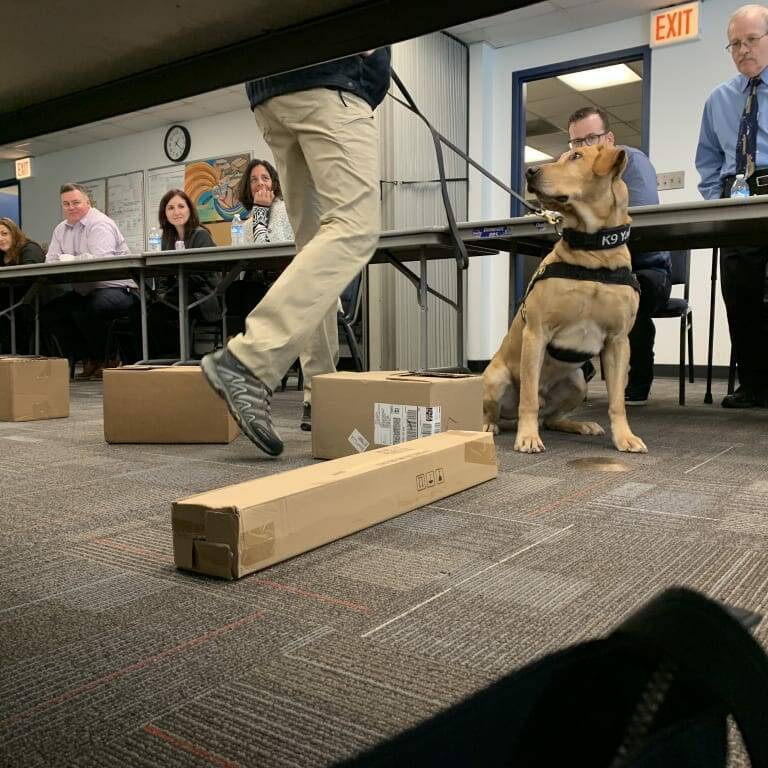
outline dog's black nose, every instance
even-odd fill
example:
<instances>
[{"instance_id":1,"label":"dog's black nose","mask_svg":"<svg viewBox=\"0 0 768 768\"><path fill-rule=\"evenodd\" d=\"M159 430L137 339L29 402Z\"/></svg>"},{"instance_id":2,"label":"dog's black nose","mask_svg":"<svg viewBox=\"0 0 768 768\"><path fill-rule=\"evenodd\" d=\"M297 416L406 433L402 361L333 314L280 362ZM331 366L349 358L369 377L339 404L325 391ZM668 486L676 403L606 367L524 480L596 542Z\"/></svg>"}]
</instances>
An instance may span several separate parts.
<instances>
[{"instance_id":1,"label":"dog's black nose","mask_svg":"<svg viewBox=\"0 0 768 768\"><path fill-rule=\"evenodd\" d=\"M535 177L540 171L540 167L536 166L533 166L526 169L526 176L529 180Z\"/></svg>"}]
</instances>

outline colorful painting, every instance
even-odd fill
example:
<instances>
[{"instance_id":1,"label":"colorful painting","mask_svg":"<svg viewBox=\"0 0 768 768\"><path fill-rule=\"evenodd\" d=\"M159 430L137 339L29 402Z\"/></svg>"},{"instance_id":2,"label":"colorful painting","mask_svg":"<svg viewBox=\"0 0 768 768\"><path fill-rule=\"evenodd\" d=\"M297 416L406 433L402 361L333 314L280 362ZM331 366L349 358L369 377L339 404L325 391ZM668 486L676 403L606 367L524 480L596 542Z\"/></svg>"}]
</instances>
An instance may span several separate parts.
<instances>
[{"instance_id":1,"label":"colorful painting","mask_svg":"<svg viewBox=\"0 0 768 768\"><path fill-rule=\"evenodd\" d=\"M248 153L192 162L186 165L184 179L184 189L196 205L201 223L231 220L235 214L246 215L246 211L237 199L237 188L250 158Z\"/></svg>"}]
</instances>

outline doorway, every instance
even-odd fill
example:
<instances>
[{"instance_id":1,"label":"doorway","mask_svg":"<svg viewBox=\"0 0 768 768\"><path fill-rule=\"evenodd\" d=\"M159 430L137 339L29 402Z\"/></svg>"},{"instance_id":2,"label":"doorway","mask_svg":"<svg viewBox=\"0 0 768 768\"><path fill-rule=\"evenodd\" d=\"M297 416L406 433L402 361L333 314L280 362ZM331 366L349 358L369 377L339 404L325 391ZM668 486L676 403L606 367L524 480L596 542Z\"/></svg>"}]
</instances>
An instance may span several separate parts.
<instances>
[{"instance_id":1,"label":"doorway","mask_svg":"<svg viewBox=\"0 0 768 768\"><path fill-rule=\"evenodd\" d=\"M650 47L642 46L636 48L514 72L512 88L512 187L528 199L533 198L525 192L524 174L527 167L556 159L568 149L568 117L582 107L594 106L605 110L610 120L610 128L616 136L616 143L636 147L648 154L650 90ZM510 304L510 312L514 315L529 278L538 266L538 259L515 259L513 300ZM521 203L513 199L510 214L515 217L524 213Z\"/></svg>"}]
</instances>

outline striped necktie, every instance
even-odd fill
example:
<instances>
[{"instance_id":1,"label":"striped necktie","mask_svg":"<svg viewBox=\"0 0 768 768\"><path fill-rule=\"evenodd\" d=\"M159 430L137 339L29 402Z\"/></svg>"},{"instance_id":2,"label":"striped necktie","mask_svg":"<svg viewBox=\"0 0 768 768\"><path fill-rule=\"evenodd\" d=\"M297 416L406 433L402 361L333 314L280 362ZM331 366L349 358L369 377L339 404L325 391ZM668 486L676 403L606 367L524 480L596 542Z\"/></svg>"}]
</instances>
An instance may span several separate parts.
<instances>
[{"instance_id":1,"label":"striped necktie","mask_svg":"<svg viewBox=\"0 0 768 768\"><path fill-rule=\"evenodd\" d=\"M758 106L757 89L761 82L759 76L749 80L750 87L744 110L741 116L736 149L736 173L743 173L747 179L753 174L755 167L756 147L758 124Z\"/></svg>"}]
</instances>

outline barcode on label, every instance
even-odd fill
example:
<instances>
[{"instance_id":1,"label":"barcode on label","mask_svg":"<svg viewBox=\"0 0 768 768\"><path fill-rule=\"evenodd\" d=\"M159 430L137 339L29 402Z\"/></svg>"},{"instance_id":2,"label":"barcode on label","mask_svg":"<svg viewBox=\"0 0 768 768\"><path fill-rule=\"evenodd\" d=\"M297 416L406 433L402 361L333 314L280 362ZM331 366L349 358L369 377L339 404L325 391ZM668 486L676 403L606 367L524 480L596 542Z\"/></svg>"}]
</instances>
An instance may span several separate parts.
<instances>
[{"instance_id":1,"label":"barcode on label","mask_svg":"<svg viewBox=\"0 0 768 768\"><path fill-rule=\"evenodd\" d=\"M441 411L441 406L422 406L398 404L374 403L374 444L379 445L395 445L422 437L430 436L442 432Z\"/></svg>"},{"instance_id":2,"label":"barcode on label","mask_svg":"<svg viewBox=\"0 0 768 768\"><path fill-rule=\"evenodd\" d=\"M419 406L405 406L406 420L406 441L417 439L419 435Z\"/></svg>"}]
</instances>

